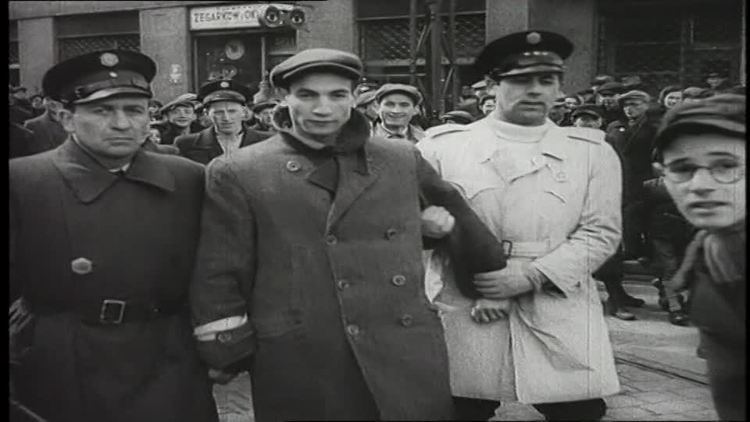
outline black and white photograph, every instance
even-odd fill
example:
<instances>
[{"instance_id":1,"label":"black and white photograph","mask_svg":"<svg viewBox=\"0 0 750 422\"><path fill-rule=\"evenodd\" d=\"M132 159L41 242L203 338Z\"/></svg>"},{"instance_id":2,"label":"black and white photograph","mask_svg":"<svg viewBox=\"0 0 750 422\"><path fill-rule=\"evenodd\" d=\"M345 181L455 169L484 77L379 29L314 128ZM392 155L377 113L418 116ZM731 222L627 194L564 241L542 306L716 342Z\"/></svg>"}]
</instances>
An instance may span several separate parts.
<instances>
[{"instance_id":1,"label":"black and white photograph","mask_svg":"<svg viewBox=\"0 0 750 422\"><path fill-rule=\"evenodd\" d=\"M268 1L8 1L9 185L9 421L16 422L529 421L746 421L746 1L740 0L274 0Z\"/></svg>"}]
</instances>

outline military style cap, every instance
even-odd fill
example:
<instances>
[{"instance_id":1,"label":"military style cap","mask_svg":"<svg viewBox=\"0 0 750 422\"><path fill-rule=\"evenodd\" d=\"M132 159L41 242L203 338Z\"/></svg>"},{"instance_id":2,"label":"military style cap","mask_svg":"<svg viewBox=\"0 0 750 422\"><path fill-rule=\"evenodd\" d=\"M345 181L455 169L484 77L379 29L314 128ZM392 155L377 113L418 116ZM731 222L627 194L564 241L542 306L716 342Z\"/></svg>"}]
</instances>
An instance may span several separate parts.
<instances>
[{"instance_id":1,"label":"military style cap","mask_svg":"<svg viewBox=\"0 0 750 422\"><path fill-rule=\"evenodd\" d=\"M361 60L354 54L338 50L323 48L315 48L302 51L287 59L273 68L270 73L270 78L271 82L275 87L288 88L290 83L295 77L299 77L312 71L323 72L329 72L339 74L356 81L362 76L363 66Z\"/></svg>"},{"instance_id":2,"label":"military style cap","mask_svg":"<svg viewBox=\"0 0 750 422\"><path fill-rule=\"evenodd\" d=\"M376 91L374 90L370 90L368 91L363 92L357 97L356 101L356 105L357 107L361 106L365 106L369 104L375 100L376 95Z\"/></svg>"},{"instance_id":3,"label":"military style cap","mask_svg":"<svg viewBox=\"0 0 750 422\"><path fill-rule=\"evenodd\" d=\"M565 37L554 32L530 30L511 34L493 41L485 46L477 58L474 66L480 75L487 75L496 80L500 78L515 75L547 72L564 73L563 60L570 56L573 50L573 44Z\"/></svg>"},{"instance_id":4,"label":"military style cap","mask_svg":"<svg viewBox=\"0 0 750 422\"><path fill-rule=\"evenodd\" d=\"M746 96L734 94L719 94L698 102L682 103L669 110L663 118L655 140L655 152L660 152L683 130L687 127L696 126L713 129L714 131L736 135L741 139L745 139L746 129Z\"/></svg>"},{"instance_id":5,"label":"military style cap","mask_svg":"<svg viewBox=\"0 0 750 422\"><path fill-rule=\"evenodd\" d=\"M278 101L272 100L266 100L253 105L252 110L254 113L258 113L265 109L270 108L272 108L279 104Z\"/></svg>"},{"instance_id":6,"label":"military style cap","mask_svg":"<svg viewBox=\"0 0 750 422\"><path fill-rule=\"evenodd\" d=\"M195 108L196 103L198 102L196 94L190 93L186 93L177 97L160 108L159 113L162 114L167 112L173 108L179 105L184 105L189 106Z\"/></svg>"},{"instance_id":7,"label":"military style cap","mask_svg":"<svg viewBox=\"0 0 750 422\"><path fill-rule=\"evenodd\" d=\"M390 94L396 93L400 93L408 96L413 99L415 106L421 104L422 100L422 95L417 88L411 85L405 84L390 83L382 85L376 92L375 98L378 103L380 103L384 97Z\"/></svg>"},{"instance_id":8,"label":"military style cap","mask_svg":"<svg viewBox=\"0 0 750 422\"><path fill-rule=\"evenodd\" d=\"M651 102L651 96L647 93L643 91L637 90L631 90L619 96L617 100L621 107L625 100L632 99L640 100L646 102Z\"/></svg>"},{"instance_id":9,"label":"military style cap","mask_svg":"<svg viewBox=\"0 0 750 422\"><path fill-rule=\"evenodd\" d=\"M243 85L232 80L216 80L205 83L200 89L198 94L198 98L205 107L214 102L223 101L236 102L244 106L252 96L251 90Z\"/></svg>"},{"instance_id":10,"label":"military style cap","mask_svg":"<svg viewBox=\"0 0 750 422\"><path fill-rule=\"evenodd\" d=\"M597 91L597 93L602 94L610 95L615 94L619 94L624 93L625 89L624 85L618 82L611 81L613 82L608 82L603 84Z\"/></svg>"},{"instance_id":11,"label":"military style cap","mask_svg":"<svg viewBox=\"0 0 750 422\"><path fill-rule=\"evenodd\" d=\"M59 63L46 72L42 80L43 91L52 98L67 104L82 104L107 98L118 95L131 95L152 98L150 84L156 72L156 63L146 55L137 52L121 50L106 50L84 54Z\"/></svg>"},{"instance_id":12,"label":"military style cap","mask_svg":"<svg viewBox=\"0 0 750 422\"><path fill-rule=\"evenodd\" d=\"M600 106L593 104L584 104L574 109L571 113L571 119L575 119L578 115L589 115L598 118L602 118L604 113Z\"/></svg>"},{"instance_id":13,"label":"military style cap","mask_svg":"<svg viewBox=\"0 0 750 422\"><path fill-rule=\"evenodd\" d=\"M461 110L452 110L440 116L440 120L444 120L448 119L453 120L460 124L470 124L473 120L473 116L468 112Z\"/></svg>"}]
</instances>

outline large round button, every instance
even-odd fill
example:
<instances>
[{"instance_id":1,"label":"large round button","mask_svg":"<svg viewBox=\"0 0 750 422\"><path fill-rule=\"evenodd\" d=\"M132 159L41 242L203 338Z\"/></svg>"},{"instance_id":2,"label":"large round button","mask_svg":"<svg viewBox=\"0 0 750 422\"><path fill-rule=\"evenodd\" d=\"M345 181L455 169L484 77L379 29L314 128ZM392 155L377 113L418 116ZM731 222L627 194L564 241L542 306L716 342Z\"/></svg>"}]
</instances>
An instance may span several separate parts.
<instances>
[{"instance_id":1,"label":"large round button","mask_svg":"<svg viewBox=\"0 0 750 422\"><path fill-rule=\"evenodd\" d=\"M402 275L399 274L394 276L391 281L395 286L401 286L405 285L406 281L406 277Z\"/></svg>"},{"instance_id":2,"label":"large round button","mask_svg":"<svg viewBox=\"0 0 750 422\"><path fill-rule=\"evenodd\" d=\"M301 165L297 162L293 160L291 160L286 163L286 169L291 172L296 172L300 170L301 169Z\"/></svg>"},{"instance_id":3,"label":"large round button","mask_svg":"<svg viewBox=\"0 0 750 422\"><path fill-rule=\"evenodd\" d=\"M71 262L71 270L75 273L81 275L90 274L93 270L93 262L87 258L81 257L76 259Z\"/></svg>"},{"instance_id":4,"label":"large round button","mask_svg":"<svg viewBox=\"0 0 750 422\"><path fill-rule=\"evenodd\" d=\"M334 245L337 243L337 239L336 236L332 235L327 235L325 239L326 244L329 245Z\"/></svg>"},{"instance_id":5,"label":"large round button","mask_svg":"<svg viewBox=\"0 0 750 422\"><path fill-rule=\"evenodd\" d=\"M408 327L412 325L413 325L413 318L412 316L408 314L404 314L400 319L401 326Z\"/></svg>"},{"instance_id":6,"label":"large round button","mask_svg":"<svg viewBox=\"0 0 750 422\"><path fill-rule=\"evenodd\" d=\"M355 336L359 334L360 330L360 329L357 325L351 324L346 327L346 329L347 333L352 336Z\"/></svg>"},{"instance_id":7,"label":"large round button","mask_svg":"<svg viewBox=\"0 0 750 422\"><path fill-rule=\"evenodd\" d=\"M222 332L217 334L217 340L221 343L226 343L232 340L232 334L228 332Z\"/></svg>"},{"instance_id":8,"label":"large round button","mask_svg":"<svg viewBox=\"0 0 750 422\"><path fill-rule=\"evenodd\" d=\"M350 286L350 282L348 280L342 279L337 282L337 286L339 290L343 290L349 287Z\"/></svg>"},{"instance_id":9,"label":"large round button","mask_svg":"<svg viewBox=\"0 0 750 422\"><path fill-rule=\"evenodd\" d=\"M394 238L398 233L398 231L394 228L388 228L385 234L386 239L390 240Z\"/></svg>"}]
</instances>

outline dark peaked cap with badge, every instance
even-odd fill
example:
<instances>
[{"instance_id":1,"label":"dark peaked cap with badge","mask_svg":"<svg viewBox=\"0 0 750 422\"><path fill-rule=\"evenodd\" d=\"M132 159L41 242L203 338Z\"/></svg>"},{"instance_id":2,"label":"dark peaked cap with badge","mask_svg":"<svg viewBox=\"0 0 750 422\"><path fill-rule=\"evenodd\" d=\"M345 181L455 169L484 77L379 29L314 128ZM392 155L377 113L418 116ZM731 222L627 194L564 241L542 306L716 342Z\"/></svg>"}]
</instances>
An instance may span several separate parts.
<instances>
[{"instance_id":1,"label":"dark peaked cap with badge","mask_svg":"<svg viewBox=\"0 0 750 422\"><path fill-rule=\"evenodd\" d=\"M354 54L338 50L323 48L315 48L302 51L287 59L273 68L270 73L270 80L274 87L288 88L291 81L313 71L320 72L325 71L342 75L353 80L359 80L362 74L363 66L361 60Z\"/></svg>"},{"instance_id":2,"label":"dark peaked cap with badge","mask_svg":"<svg viewBox=\"0 0 750 422\"><path fill-rule=\"evenodd\" d=\"M547 31L530 30L511 34L493 41L486 45L477 58L474 65L476 70L482 75L486 75L495 80L515 75L552 72L557 73L564 73L564 61L573 52L573 44L565 37L559 34Z\"/></svg>"},{"instance_id":3,"label":"dark peaked cap with badge","mask_svg":"<svg viewBox=\"0 0 750 422\"><path fill-rule=\"evenodd\" d=\"M202 105L206 106L212 103L222 101L236 102L244 106L252 96L251 90L243 85L231 80L216 80L208 82L201 86L198 95L198 100L202 101Z\"/></svg>"},{"instance_id":4,"label":"dark peaked cap with badge","mask_svg":"<svg viewBox=\"0 0 750 422\"><path fill-rule=\"evenodd\" d=\"M152 94L150 83L156 72L156 63L146 55L137 52L121 50L105 50L85 54L62 62L49 69L45 74L42 82L43 92L52 98L66 104L82 104L107 98L118 95L133 95L151 98Z\"/></svg>"}]
</instances>

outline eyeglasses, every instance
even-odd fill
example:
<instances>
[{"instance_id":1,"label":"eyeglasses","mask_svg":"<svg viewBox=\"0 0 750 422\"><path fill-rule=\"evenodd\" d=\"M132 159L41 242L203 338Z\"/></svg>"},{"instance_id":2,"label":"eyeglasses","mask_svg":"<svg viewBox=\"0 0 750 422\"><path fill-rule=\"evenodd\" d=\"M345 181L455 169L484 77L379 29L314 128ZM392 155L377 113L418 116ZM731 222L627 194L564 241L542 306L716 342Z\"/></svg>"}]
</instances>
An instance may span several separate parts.
<instances>
[{"instance_id":1,"label":"eyeglasses","mask_svg":"<svg viewBox=\"0 0 750 422\"><path fill-rule=\"evenodd\" d=\"M691 180L699 169L706 169L714 180L719 183L726 184L734 183L745 176L745 165L737 162L720 162L709 166L702 166L691 164L681 163L670 165L664 165L657 163L654 166L658 172L662 174L667 179L676 183L683 183Z\"/></svg>"}]
</instances>

